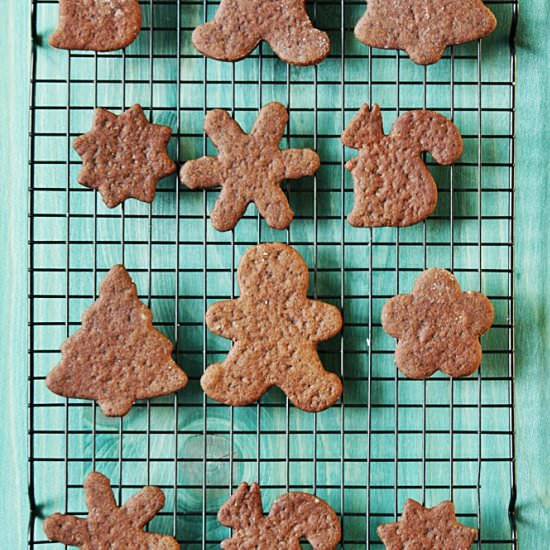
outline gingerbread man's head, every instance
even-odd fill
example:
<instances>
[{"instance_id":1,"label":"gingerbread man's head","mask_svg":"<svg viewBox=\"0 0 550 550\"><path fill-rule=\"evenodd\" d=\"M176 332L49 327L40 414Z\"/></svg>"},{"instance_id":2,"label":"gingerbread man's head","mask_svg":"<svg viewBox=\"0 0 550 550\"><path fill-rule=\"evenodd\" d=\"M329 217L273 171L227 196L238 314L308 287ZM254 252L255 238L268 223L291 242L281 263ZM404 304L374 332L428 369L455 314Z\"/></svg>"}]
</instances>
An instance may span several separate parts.
<instances>
[{"instance_id":1,"label":"gingerbread man's head","mask_svg":"<svg viewBox=\"0 0 550 550\"><path fill-rule=\"evenodd\" d=\"M238 280L241 293L250 297L254 297L258 300L286 300L293 295L299 295L306 296L309 282L307 267L300 255L296 250L282 243L263 243L263 244L252 247L244 254L238 269Z\"/></svg>"}]
</instances>

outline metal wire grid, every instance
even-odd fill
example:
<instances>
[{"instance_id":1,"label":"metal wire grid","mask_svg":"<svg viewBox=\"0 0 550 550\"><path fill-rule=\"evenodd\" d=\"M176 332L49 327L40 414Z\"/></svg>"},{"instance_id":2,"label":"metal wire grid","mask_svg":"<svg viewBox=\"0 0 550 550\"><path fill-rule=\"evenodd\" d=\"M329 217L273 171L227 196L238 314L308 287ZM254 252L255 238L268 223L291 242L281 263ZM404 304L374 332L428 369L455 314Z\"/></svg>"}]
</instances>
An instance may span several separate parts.
<instances>
[{"instance_id":1,"label":"metal wire grid","mask_svg":"<svg viewBox=\"0 0 550 550\"><path fill-rule=\"evenodd\" d=\"M513 430L513 204L515 36L517 0L487 2L510 33L510 51L503 54L503 39L452 49L434 68L414 68L403 54L368 49L353 41L352 26L364 8L364 2L314 2L311 17L332 36L333 52L320 67L300 69L281 64L264 45L243 62L225 65L202 57L188 43L193 27L211 17L217 5L183 0L141 2L144 19L142 34L126 51L103 54L52 51L41 42L55 25L56 0L33 0L33 46L31 110L29 224L29 547L47 544L39 518L55 511L85 514L81 486L87 472L95 468L110 476L120 501L147 482L163 487L168 505L151 524L151 529L176 535L185 548L215 548L229 531L216 523L215 512L242 479L261 483L266 507L285 490L306 490L323 496L341 515L344 548L383 547L375 534L377 524L397 519L407 496L432 505L447 497L455 500L460 520L479 528L478 548L516 548L517 539L513 516L515 493ZM251 207L233 233L221 235L212 230L207 216L218 191L194 193L178 188L173 178L161 183L153 206L128 203L113 211L104 208L96 194L75 184L79 163L71 151L72 138L88 128L93 108L100 106L119 111L138 99L153 120L173 126L173 157L181 161L212 151L201 127L207 109L224 106L248 129L260 106L274 98L287 104L291 115L286 137L288 146L310 145L320 152L323 166L316 176L287 188L297 218L286 232L269 230ZM343 335L321 347L324 364L341 375L346 389L341 404L314 416L295 409L274 389L256 405L233 410L206 399L197 384L202 371L225 352L228 345L208 333L202 316L210 303L236 295L235 269L245 248L263 240L283 240L298 248L309 263L313 296L337 304L345 313ZM175 341L177 360L192 378L180 394L135 405L127 418L105 420L94 403L61 399L44 389L44 376L56 361L60 342L78 327L80 312L97 297L98 282L113 263L125 263L137 283L140 296L155 313L155 324ZM382 103L386 125L409 108L428 107L458 120L470 154L448 170L431 165L440 185L440 206L433 217L414 228L355 230L344 222L352 199L351 182L342 165L350 153L339 144L340 131L363 101ZM466 288L485 290L497 308L496 324L484 341L484 364L476 376L454 381L438 375L425 382L405 380L392 365L393 342L380 331L379 308L391 295L408 291L419 271L433 264L452 269ZM493 72L484 69L497 54L502 61Z\"/></svg>"}]
</instances>

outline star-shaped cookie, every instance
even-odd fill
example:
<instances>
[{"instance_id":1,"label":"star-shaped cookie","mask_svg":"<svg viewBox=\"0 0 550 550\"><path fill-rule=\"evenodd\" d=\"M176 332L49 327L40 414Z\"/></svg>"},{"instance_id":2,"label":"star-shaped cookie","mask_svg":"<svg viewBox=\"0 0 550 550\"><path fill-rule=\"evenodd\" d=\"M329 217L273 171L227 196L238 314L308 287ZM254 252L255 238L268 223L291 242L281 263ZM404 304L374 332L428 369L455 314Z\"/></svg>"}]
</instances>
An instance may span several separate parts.
<instances>
[{"instance_id":1,"label":"star-shaped cookie","mask_svg":"<svg viewBox=\"0 0 550 550\"><path fill-rule=\"evenodd\" d=\"M390 299L384 306L382 312L382 324L385 331L398 340L395 352L395 360L398 367L407 377L415 379L428 378L438 369L452 377L459 377L471 375L480 366L482 353L479 337L491 328L494 315L493 306L486 296L478 292L463 292L453 274L441 268L432 268L423 272L416 280L411 294L401 294Z\"/></svg>"},{"instance_id":2,"label":"star-shaped cookie","mask_svg":"<svg viewBox=\"0 0 550 550\"><path fill-rule=\"evenodd\" d=\"M125 549L144 550L179 550L180 546L173 537L144 531L144 527L157 513L164 506L165 500L164 494L158 487L146 486L119 507L116 505L109 479L98 472L91 472L86 478L84 485L88 515L86 519L57 513L47 518L44 523L44 532L50 540L78 547L82 550Z\"/></svg>"},{"instance_id":3,"label":"star-shaped cookie","mask_svg":"<svg viewBox=\"0 0 550 550\"><path fill-rule=\"evenodd\" d=\"M111 209L130 197L149 203L153 201L158 180L176 171L176 165L167 154L166 148L171 136L171 129L167 126L150 123L145 116L142 107L138 103L117 116L105 109L96 109L92 130L74 140L73 147L83 160L83 165L78 177L78 182L87 187L98 189L106 205Z\"/></svg>"},{"instance_id":4,"label":"star-shaped cookie","mask_svg":"<svg viewBox=\"0 0 550 550\"><path fill-rule=\"evenodd\" d=\"M432 508L426 508L412 499L408 499L399 522L380 525L377 529L378 535L384 544L387 550L469 550L477 535L477 530L460 524L456 519L454 504L450 501L445 501Z\"/></svg>"},{"instance_id":5,"label":"star-shaped cookie","mask_svg":"<svg viewBox=\"0 0 550 550\"><path fill-rule=\"evenodd\" d=\"M281 185L283 179L293 179L313 175L320 166L320 158L312 149L295 149L279 150L279 144L288 120L288 112L282 104L274 102L263 107L249 135L245 133L226 111L218 109L208 112L204 124L205 130L219 152L219 156L207 156L186 162L180 172L180 180L190 189L204 189L223 186L211 215L212 224L218 231L225 231L233 228L244 213L249 203L254 202L269 226L282 230L292 222L293 214Z\"/></svg>"}]
</instances>

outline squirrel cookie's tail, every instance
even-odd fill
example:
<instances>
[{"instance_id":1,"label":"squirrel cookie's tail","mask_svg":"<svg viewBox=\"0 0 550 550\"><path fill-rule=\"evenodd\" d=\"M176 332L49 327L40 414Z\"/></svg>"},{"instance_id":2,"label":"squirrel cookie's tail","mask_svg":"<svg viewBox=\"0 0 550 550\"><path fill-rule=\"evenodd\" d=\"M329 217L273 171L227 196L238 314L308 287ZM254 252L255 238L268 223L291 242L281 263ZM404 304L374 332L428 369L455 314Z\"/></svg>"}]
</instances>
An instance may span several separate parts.
<instances>
[{"instance_id":1,"label":"squirrel cookie's tail","mask_svg":"<svg viewBox=\"0 0 550 550\"><path fill-rule=\"evenodd\" d=\"M341 527L337 515L325 501L313 495L306 493L293 492L283 495L275 501L268 515L268 521L278 525L288 525L289 535L299 538L305 537L315 550L333 550L341 539Z\"/></svg>"},{"instance_id":2,"label":"squirrel cookie's tail","mask_svg":"<svg viewBox=\"0 0 550 550\"><path fill-rule=\"evenodd\" d=\"M418 153L425 152L430 152L437 163L444 165L453 164L461 156L463 149L463 142L459 130L451 121L442 115L428 110L412 110L400 116L392 128L390 136L394 139L402 140L404 147L418 148Z\"/></svg>"}]
</instances>

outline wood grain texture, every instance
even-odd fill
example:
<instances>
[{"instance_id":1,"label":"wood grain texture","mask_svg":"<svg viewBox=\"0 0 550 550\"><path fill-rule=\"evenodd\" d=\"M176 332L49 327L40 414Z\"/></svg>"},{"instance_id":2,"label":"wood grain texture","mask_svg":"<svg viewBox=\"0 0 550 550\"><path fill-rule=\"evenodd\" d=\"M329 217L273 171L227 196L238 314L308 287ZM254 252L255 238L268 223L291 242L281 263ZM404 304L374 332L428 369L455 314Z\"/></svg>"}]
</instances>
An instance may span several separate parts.
<instances>
[{"instance_id":1,"label":"wood grain texture","mask_svg":"<svg viewBox=\"0 0 550 550\"><path fill-rule=\"evenodd\" d=\"M25 548L28 517L27 482L26 410L27 394L27 300L27 257L26 228L28 165L28 84L30 44L28 3L15 0L3 0L0 4L0 56L2 69L0 73L0 170L2 176L0 186L0 234L2 241L0 245L0 310L2 314L0 321L0 348L2 355L0 366L1 385L0 416L2 422L0 436L0 547L17 549Z\"/></svg>"},{"instance_id":2,"label":"wood grain texture","mask_svg":"<svg viewBox=\"0 0 550 550\"><path fill-rule=\"evenodd\" d=\"M550 117L550 100L547 83L550 58L546 41L538 38L546 36L550 21L549 9L546 0L523 0L519 35L519 60L516 204L516 314L517 332L516 403L518 498L518 522L521 548L544 548L550 532L550 469L548 465L548 443L550 439L547 406L550 384L546 370L550 362L549 338L550 294L547 279L549 250L546 217L550 204L547 184L550 178L548 121ZM28 52L28 5L16 0L2 0L7 14L1 19L0 54L7 63L1 77L7 81L0 88L0 105L10 107L0 109L0 166L8 168L1 186L0 226L3 242L1 250L0 294L2 317L0 349L4 351L1 368L4 379L0 410L4 427L0 432L1 463L0 488L5 496L0 501L0 530L6 548L25 548L28 507L26 497L26 436L25 432L27 356L26 352L27 328L26 288L27 246L26 223L27 186ZM199 391L187 399L197 399L197 410L185 416L186 428L190 435L180 441L179 455L197 459L181 474L180 483L190 483L202 476L202 450L204 442L200 433L206 423L222 431L229 429L229 410L210 411L207 421L202 416ZM217 433L206 437L209 454L223 456L228 451L225 436ZM177 497L184 512L201 510L201 495L198 491ZM118 441L116 434L97 437L102 456L116 456ZM63 489L63 482L40 490L41 499L49 508ZM238 410L234 420L242 426L255 427L255 410ZM255 456L255 441L244 437L236 450L236 457ZM318 439L318 452L337 458L339 450L328 437ZM262 426L284 429L284 424L267 409L262 410ZM245 464L237 472L235 481L254 478L256 466ZM224 464L213 465L207 473L213 479L228 479ZM276 439L262 441L262 452L267 456L278 452ZM337 425L337 415L319 416L319 429ZM157 308L158 317L167 321L173 314L173 306L161 305ZM296 416L293 427L311 430L310 418ZM294 438L292 444L297 453L308 455L309 437L304 445ZM120 261L118 254L105 252L100 263L107 265ZM143 427L143 419L136 415L127 419L127 427ZM201 529L188 522L186 536L201 537ZM170 204L160 196L157 212L170 213ZM75 440L74 453L87 452L88 442ZM319 472L319 484L335 475L328 465L326 471ZM90 424L90 409L71 421ZM170 450L171 440L159 437L156 441L160 449ZM186 145L183 152L187 159L202 152ZM172 422L159 413L153 415L153 423ZM308 484L311 480L311 473L306 468L301 474ZM348 417L350 423L361 422L360 415ZM158 471L159 478L170 484L170 478ZM99 427L111 428L107 421L100 419ZM218 499L221 503L228 493L221 490ZM215 265L223 259L211 257L208 261ZM200 362L194 362L195 375L200 372ZM296 228L296 238L308 235ZM408 473L403 471L399 478L406 481ZM75 473L71 482L81 483ZM161 37L156 44L159 49L163 47ZM348 483L363 481L348 477ZM62 196L56 206L64 207ZM139 75L139 66L130 69ZM132 449L132 442L127 440L128 449ZM200 334L193 339L200 344ZM143 451L136 445L135 454ZM484 519L491 521L491 512Z\"/></svg>"},{"instance_id":3,"label":"wood grain texture","mask_svg":"<svg viewBox=\"0 0 550 550\"><path fill-rule=\"evenodd\" d=\"M520 549L547 548L550 540L550 426L548 404L550 392L550 248L548 216L550 205L550 125L550 51L547 40L541 38L547 36L550 25L550 7L545 0L522 2L518 40L519 51L517 96L516 241L515 267L516 281L516 438L518 489L517 507Z\"/></svg>"}]
</instances>

